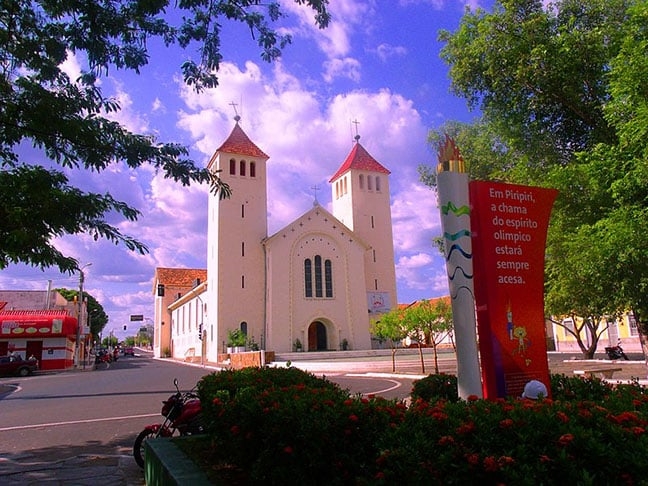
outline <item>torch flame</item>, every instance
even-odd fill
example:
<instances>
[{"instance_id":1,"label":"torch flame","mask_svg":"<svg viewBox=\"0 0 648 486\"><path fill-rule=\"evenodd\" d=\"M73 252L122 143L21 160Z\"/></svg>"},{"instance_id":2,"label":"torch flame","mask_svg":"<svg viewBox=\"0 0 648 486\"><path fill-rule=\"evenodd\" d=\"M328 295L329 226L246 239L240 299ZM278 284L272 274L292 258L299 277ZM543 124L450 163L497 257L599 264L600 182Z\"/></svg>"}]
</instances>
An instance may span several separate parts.
<instances>
[{"instance_id":1,"label":"torch flame","mask_svg":"<svg viewBox=\"0 0 648 486\"><path fill-rule=\"evenodd\" d=\"M448 171L465 172L465 165L459 149L454 140L446 134L444 143L439 145L438 158L439 163L438 165L437 172Z\"/></svg>"}]
</instances>

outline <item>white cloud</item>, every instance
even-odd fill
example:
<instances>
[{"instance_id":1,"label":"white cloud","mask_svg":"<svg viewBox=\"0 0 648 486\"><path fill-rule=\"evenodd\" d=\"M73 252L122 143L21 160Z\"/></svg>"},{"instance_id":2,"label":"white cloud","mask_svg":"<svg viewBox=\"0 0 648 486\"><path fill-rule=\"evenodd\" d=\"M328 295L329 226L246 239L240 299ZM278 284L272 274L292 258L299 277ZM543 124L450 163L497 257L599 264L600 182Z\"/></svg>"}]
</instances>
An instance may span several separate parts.
<instances>
[{"instance_id":1,"label":"white cloud","mask_svg":"<svg viewBox=\"0 0 648 486\"><path fill-rule=\"evenodd\" d=\"M360 63L355 59L347 57L342 59L334 59L324 62L324 68L323 77L326 82L329 83L333 82L336 78L348 78L355 82L359 82L361 77L360 72Z\"/></svg>"},{"instance_id":2,"label":"white cloud","mask_svg":"<svg viewBox=\"0 0 648 486\"><path fill-rule=\"evenodd\" d=\"M392 57L399 56L405 56L408 52L407 48L400 46L394 46L390 44L386 43L381 43L376 47L374 51L381 60L381 61L386 62Z\"/></svg>"}]
</instances>

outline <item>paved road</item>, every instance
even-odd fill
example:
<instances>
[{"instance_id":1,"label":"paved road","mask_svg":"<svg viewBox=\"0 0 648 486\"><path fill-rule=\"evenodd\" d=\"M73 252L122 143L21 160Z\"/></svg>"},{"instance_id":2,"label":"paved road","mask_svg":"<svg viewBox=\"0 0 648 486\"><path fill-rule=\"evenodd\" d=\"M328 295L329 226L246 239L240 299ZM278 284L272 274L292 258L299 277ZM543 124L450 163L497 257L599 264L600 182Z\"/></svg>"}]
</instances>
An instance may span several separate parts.
<instances>
[{"instance_id":1,"label":"paved road","mask_svg":"<svg viewBox=\"0 0 648 486\"><path fill-rule=\"evenodd\" d=\"M107 369L102 365L96 370L48 373L22 378L0 378L0 436L3 444L0 456L0 484L41 484L44 480L63 485L93 485L100 481L115 485L143 485L143 476L131 456L131 447L137 433L147 424L159 422L161 402L173 392L173 378L178 378L182 389L189 389L205 374L215 370L198 366L187 366L174 361L151 359L150 354L143 353L137 357L122 357ZM378 394L390 398L404 398L409 394L414 376L399 377L358 374L356 365L350 365L345 369L326 373L329 378L355 393Z\"/></svg>"}]
</instances>

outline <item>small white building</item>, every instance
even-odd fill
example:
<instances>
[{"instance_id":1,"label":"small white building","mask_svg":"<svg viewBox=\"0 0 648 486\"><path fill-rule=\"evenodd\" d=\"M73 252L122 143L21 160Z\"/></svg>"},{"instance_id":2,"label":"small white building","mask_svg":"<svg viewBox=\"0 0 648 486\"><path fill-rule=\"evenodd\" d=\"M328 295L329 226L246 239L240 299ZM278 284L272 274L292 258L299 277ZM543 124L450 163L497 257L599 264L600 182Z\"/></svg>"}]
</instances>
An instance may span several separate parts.
<instances>
[{"instance_id":1,"label":"small white building","mask_svg":"<svg viewBox=\"0 0 648 486\"><path fill-rule=\"evenodd\" d=\"M194 285L189 285L189 276L180 284L177 277L185 272L197 274L201 270L157 269L153 285L156 297L154 351L159 357L169 353L175 357L202 356L213 362L226 351L228 334L237 329L261 349L278 352L291 352L301 346L304 351L351 349L370 349L373 343L368 329L371 318L397 304L389 183L389 171L372 157L359 142L358 135L350 152L330 179L332 194L332 213L315 201L312 208L273 235L267 235L267 155L252 142L241 128L237 120L232 132L211 158L208 167L232 187L232 197L221 200L218 195L210 194L208 210L208 246L206 280L194 276Z\"/></svg>"}]
</instances>

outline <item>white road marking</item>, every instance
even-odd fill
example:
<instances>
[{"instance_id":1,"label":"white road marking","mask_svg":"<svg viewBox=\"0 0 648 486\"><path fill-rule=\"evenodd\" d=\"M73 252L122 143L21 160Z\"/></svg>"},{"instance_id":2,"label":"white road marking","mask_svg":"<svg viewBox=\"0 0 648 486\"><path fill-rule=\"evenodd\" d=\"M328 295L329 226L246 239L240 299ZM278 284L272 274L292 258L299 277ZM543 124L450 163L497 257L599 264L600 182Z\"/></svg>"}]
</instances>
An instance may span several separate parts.
<instances>
[{"instance_id":1,"label":"white road marking","mask_svg":"<svg viewBox=\"0 0 648 486\"><path fill-rule=\"evenodd\" d=\"M58 426L100 422L105 421L111 421L132 419L159 416L159 413L153 413L149 414L135 415L116 417L112 417L93 419L89 419L72 421L58 422L27 425L16 426L0 428L0 432L30 429L45 427L51 427Z\"/></svg>"}]
</instances>

